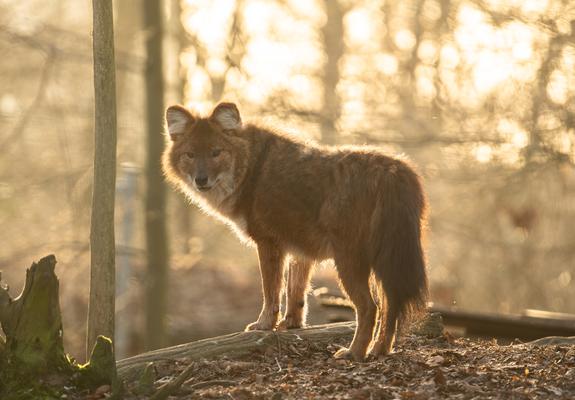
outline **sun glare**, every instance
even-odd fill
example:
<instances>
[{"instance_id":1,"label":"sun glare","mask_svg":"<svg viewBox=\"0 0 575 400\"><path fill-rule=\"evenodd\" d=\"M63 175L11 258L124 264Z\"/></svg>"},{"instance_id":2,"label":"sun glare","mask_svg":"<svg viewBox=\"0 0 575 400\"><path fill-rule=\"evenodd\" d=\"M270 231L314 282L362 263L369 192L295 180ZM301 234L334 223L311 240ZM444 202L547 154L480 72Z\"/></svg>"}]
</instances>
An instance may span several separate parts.
<instances>
[{"instance_id":1,"label":"sun glare","mask_svg":"<svg viewBox=\"0 0 575 400\"><path fill-rule=\"evenodd\" d=\"M566 103L569 95L567 78L563 72L555 70L552 74L550 78L549 83L547 87L547 94L549 98L556 104L562 105Z\"/></svg>"},{"instance_id":2,"label":"sun glare","mask_svg":"<svg viewBox=\"0 0 575 400\"><path fill-rule=\"evenodd\" d=\"M491 146L484 144L482 144L477 146L476 147L473 152L474 155L477 160L481 163L486 163L492 160L493 150Z\"/></svg>"},{"instance_id":3,"label":"sun glare","mask_svg":"<svg viewBox=\"0 0 575 400\"><path fill-rule=\"evenodd\" d=\"M381 53L375 56L375 64L378 69L386 75L391 75L395 74L398 70L398 61L396 57L391 54Z\"/></svg>"},{"instance_id":4,"label":"sun glare","mask_svg":"<svg viewBox=\"0 0 575 400\"><path fill-rule=\"evenodd\" d=\"M415 46L416 42L415 35L410 30L406 29L401 29L395 34L394 41L397 47L405 51L410 50Z\"/></svg>"},{"instance_id":5,"label":"sun glare","mask_svg":"<svg viewBox=\"0 0 575 400\"><path fill-rule=\"evenodd\" d=\"M487 50L482 52L478 58L478 60L473 67L473 80L475 87L478 92L488 92L494 89L499 84L509 78L512 72L512 68L508 61L508 57L503 54Z\"/></svg>"},{"instance_id":6,"label":"sun glare","mask_svg":"<svg viewBox=\"0 0 575 400\"><path fill-rule=\"evenodd\" d=\"M533 58L533 48L534 34L532 28L521 22L509 22L498 27L492 25L487 21L483 12L470 5L465 5L460 8L457 18L460 23L455 33L455 39L464 62L470 67L475 88L479 94L487 95L510 78L520 81L526 81L532 78L532 70L527 67ZM444 47L442 51L442 61L450 55L455 59L452 50L448 50Z\"/></svg>"},{"instance_id":7,"label":"sun glare","mask_svg":"<svg viewBox=\"0 0 575 400\"><path fill-rule=\"evenodd\" d=\"M185 20L185 25L187 29L196 34L198 38L212 53L216 52L220 53L223 52L228 33L227 27L230 22L230 16L233 11L235 4L235 0L193 0L195 1L188 0L187 3L191 6Z\"/></svg>"},{"instance_id":8,"label":"sun glare","mask_svg":"<svg viewBox=\"0 0 575 400\"><path fill-rule=\"evenodd\" d=\"M373 11L363 7L361 8L357 8L347 13L344 21L345 25L347 42L348 46L364 49L364 50L377 48L379 45L378 34L379 36L381 27L376 26L376 22L373 16Z\"/></svg>"},{"instance_id":9,"label":"sun glare","mask_svg":"<svg viewBox=\"0 0 575 400\"><path fill-rule=\"evenodd\" d=\"M514 120L504 118L499 121L497 127L497 131L509 142L516 148L521 148L525 147L528 143L528 136L525 130Z\"/></svg>"}]
</instances>

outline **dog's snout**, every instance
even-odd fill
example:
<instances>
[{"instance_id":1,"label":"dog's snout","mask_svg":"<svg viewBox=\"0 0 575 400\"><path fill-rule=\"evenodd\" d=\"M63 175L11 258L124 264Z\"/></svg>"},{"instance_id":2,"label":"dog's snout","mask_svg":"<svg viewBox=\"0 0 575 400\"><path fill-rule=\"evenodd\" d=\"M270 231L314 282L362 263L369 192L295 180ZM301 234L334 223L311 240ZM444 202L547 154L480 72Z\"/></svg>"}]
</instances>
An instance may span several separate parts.
<instances>
[{"instance_id":1,"label":"dog's snout","mask_svg":"<svg viewBox=\"0 0 575 400\"><path fill-rule=\"evenodd\" d=\"M195 178L195 183L198 187L202 187L207 185L208 181L208 177L206 176L200 176Z\"/></svg>"}]
</instances>

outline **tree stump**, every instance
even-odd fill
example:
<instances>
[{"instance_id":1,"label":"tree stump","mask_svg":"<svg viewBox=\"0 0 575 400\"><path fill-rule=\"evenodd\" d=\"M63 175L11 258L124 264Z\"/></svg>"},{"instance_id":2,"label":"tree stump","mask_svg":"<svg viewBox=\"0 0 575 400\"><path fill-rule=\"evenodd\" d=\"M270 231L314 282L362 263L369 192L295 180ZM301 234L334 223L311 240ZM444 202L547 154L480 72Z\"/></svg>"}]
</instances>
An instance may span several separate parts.
<instances>
[{"instance_id":1,"label":"tree stump","mask_svg":"<svg viewBox=\"0 0 575 400\"><path fill-rule=\"evenodd\" d=\"M5 288L0 288L0 322L6 337L5 357L9 368L17 367L20 373L38 374L44 372L65 369L69 367L69 363L65 355L63 347L62 324L59 303L59 283L54 271L56 260L54 256L50 255L33 264L27 271L25 286L20 296L12 301Z\"/></svg>"},{"instance_id":2,"label":"tree stump","mask_svg":"<svg viewBox=\"0 0 575 400\"><path fill-rule=\"evenodd\" d=\"M6 337L5 343L0 336L0 398L4 400L15 399L60 398L58 385L51 387L45 382L58 382L91 389L98 385L107 384L118 387L111 340L101 337L94 351L94 361L82 366L78 365L65 354L63 343L63 333L59 300L59 282L55 273L56 257L50 254L31 266L27 271L24 289L16 299L11 298L6 287L0 283L0 325Z\"/></svg>"}]
</instances>

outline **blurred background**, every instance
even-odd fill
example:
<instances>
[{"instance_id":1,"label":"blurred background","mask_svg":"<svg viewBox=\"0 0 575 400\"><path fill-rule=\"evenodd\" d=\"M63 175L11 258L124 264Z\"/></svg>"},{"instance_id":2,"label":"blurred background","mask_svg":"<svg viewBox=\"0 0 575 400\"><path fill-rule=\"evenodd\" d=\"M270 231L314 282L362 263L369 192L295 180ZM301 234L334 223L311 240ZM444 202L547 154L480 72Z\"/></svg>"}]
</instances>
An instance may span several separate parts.
<instances>
[{"instance_id":1,"label":"blurred background","mask_svg":"<svg viewBox=\"0 0 575 400\"><path fill-rule=\"evenodd\" d=\"M179 102L206 114L221 100L237 102L245 120L256 119L325 144L376 144L393 153L405 153L420 167L431 204L427 245L433 303L472 311L517 312L532 308L575 314L575 3L565 0L357 0L163 0L117 0L115 6L118 119L118 165L116 206L117 276L117 351L120 358L151 348L237 331L256 318L262 301L255 249L243 247L223 225L201 214L158 178L158 154L163 148L160 125L164 107ZM30 262L52 252L57 255L67 352L83 359L89 276L89 234L93 146L93 93L90 2L86 0L0 0L0 269L14 296L20 292ZM337 290L334 268L327 263L317 268L313 283L315 294ZM312 323L334 319L315 304L312 296Z\"/></svg>"}]
</instances>

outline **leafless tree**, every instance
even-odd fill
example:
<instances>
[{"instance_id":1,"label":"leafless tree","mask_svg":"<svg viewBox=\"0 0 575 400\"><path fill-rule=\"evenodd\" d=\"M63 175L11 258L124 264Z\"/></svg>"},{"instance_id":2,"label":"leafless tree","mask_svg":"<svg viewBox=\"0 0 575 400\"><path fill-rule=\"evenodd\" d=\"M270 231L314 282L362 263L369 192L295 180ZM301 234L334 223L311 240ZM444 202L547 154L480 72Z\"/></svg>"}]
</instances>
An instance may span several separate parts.
<instances>
[{"instance_id":1,"label":"leafless tree","mask_svg":"<svg viewBox=\"0 0 575 400\"><path fill-rule=\"evenodd\" d=\"M158 348L165 345L168 256L168 242L166 228L166 191L161 169L160 161L164 143L161 133L163 128L164 96L164 87L162 61L162 50L163 16L161 2L151 1L143 1L144 27L146 34L146 54L147 58L145 74L146 90L146 113L148 137L147 146L146 179L147 183L145 205L147 263L148 269L145 299L146 303L146 348L151 349Z\"/></svg>"},{"instance_id":2,"label":"leafless tree","mask_svg":"<svg viewBox=\"0 0 575 400\"><path fill-rule=\"evenodd\" d=\"M87 355L89 355L98 335L114 338L115 292L115 252L114 217L116 166L116 99L113 21L112 0L93 0L93 43L95 106L95 129L94 176L90 240L91 248L90 298L89 305L87 345Z\"/></svg>"}]
</instances>

